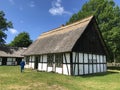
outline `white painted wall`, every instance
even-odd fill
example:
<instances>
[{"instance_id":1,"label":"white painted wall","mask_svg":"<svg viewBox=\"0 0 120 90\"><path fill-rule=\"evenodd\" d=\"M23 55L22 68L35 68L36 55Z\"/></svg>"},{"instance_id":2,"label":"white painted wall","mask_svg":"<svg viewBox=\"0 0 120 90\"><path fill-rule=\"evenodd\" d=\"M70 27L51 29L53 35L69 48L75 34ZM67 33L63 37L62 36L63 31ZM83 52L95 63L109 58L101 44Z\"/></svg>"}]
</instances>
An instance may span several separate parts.
<instances>
[{"instance_id":1,"label":"white painted wall","mask_svg":"<svg viewBox=\"0 0 120 90\"><path fill-rule=\"evenodd\" d=\"M94 72L95 74L97 71L97 69L96 64L93 64Z\"/></svg>"},{"instance_id":2,"label":"white painted wall","mask_svg":"<svg viewBox=\"0 0 120 90\"><path fill-rule=\"evenodd\" d=\"M48 68L47 72L51 72L53 68L52 67L48 67Z\"/></svg>"},{"instance_id":3,"label":"white painted wall","mask_svg":"<svg viewBox=\"0 0 120 90\"><path fill-rule=\"evenodd\" d=\"M74 64L75 62L76 53L74 52L72 53L73 57L72 58Z\"/></svg>"},{"instance_id":4,"label":"white painted wall","mask_svg":"<svg viewBox=\"0 0 120 90\"><path fill-rule=\"evenodd\" d=\"M89 63L89 73L92 74L93 73L92 68L93 68L91 63L90 65Z\"/></svg>"},{"instance_id":5,"label":"white painted wall","mask_svg":"<svg viewBox=\"0 0 120 90\"><path fill-rule=\"evenodd\" d=\"M107 70L107 67L105 63L104 65L104 72L108 71Z\"/></svg>"},{"instance_id":6,"label":"white painted wall","mask_svg":"<svg viewBox=\"0 0 120 90\"><path fill-rule=\"evenodd\" d=\"M72 68L74 75L80 75L87 74L91 73L89 74L100 72L106 72L106 64L101 64L102 63L106 63L106 56L104 55L100 55L90 54L84 53L84 56L83 53L77 53L77 57L75 52L72 53L72 54L73 64ZM47 55L43 55L42 54L43 58L42 57L40 58L44 60L40 60L44 62L43 63L39 63L38 66L38 70L43 71L51 72L52 71L56 71L56 73L58 73L62 74L62 73L66 75L71 75L71 71L70 58L70 53L65 53L66 59L68 64L63 64L63 70L62 67L56 67L54 63L53 66L57 68L49 67L47 67ZM33 63L29 63L29 65L27 67L35 69L34 68L34 61ZM32 56L29 58L33 61L36 59L34 58L36 57ZM63 63L66 63L65 58L63 55ZM84 59L84 64L83 64L80 63L83 63L83 57ZM100 64L96 64L96 63L100 63ZM94 62L93 63L93 64L90 63ZM55 56L54 59L55 61ZM84 68L83 67L83 65L84 65ZM75 59L76 57L76 61ZM84 72L83 70L83 69L84 69ZM76 63L78 64L75 64ZM74 68L75 67L75 70Z\"/></svg>"},{"instance_id":7,"label":"white painted wall","mask_svg":"<svg viewBox=\"0 0 120 90\"><path fill-rule=\"evenodd\" d=\"M103 72L103 64L101 64L101 72Z\"/></svg>"},{"instance_id":8,"label":"white painted wall","mask_svg":"<svg viewBox=\"0 0 120 90\"><path fill-rule=\"evenodd\" d=\"M79 53L79 61L77 63L78 58L78 55L77 58L76 56L75 58L76 54L77 53L73 52L73 73L76 75L80 74L81 76L83 73L84 72L84 74L90 74L88 73L92 74L91 73L106 72L106 64L102 64L102 63L106 63L106 56L104 55L88 54L86 53ZM83 63L83 57L84 59L84 63L85 64L80 64L80 66L78 63ZM79 67L79 71L78 73L78 69ZM76 58L77 60L74 59ZM84 68L83 67L83 65L84 65ZM76 62L77 64L75 64ZM83 69L84 69L84 70L83 72Z\"/></svg>"},{"instance_id":9,"label":"white painted wall","mask_svg":"<svg viewBox=\"0 0 120 90\"><path fill-rule=\"evenodd\" d=\"M79 53L79 63L83 63L83 53Z\"/></svg>"},{"instance_id":10,"label":"white painted wall","mask_svg":"<svg viewBox=\"0 0 120 90\"><path fill-rule=\"evenodd\" d=\"M83 75L83 64L79 64L79 74L82 75Z\"/></svg>"},{"instance_id":11,"label":"white painted wall","mask_svg":"<svg viewBox=\"0 0 120 90\"><path fill-rule=\"evenodd\" d=\"M64 63L68 62L66 63L69 63L69 64L64 64L63 65L63 74L68 75L72 74L71 73L70 70L71 72L70 68L71 70L70 65L70 57L70 53L65 53L66 58L66 62L65 62L65 57L63 55L63 61ZM58 72L61 73L62 71ZM62 69L61 68L61 70L62 70Z\"/></svg>"},{"instance_id":12,"label":"white painted wall","mask_svg":"<svg viewBox=\"0 0 120 90\"><path fill-rule=\"evenodd\" d=\"M47 63L43 63L42 71L47 71Z\"/></svg>"},{"instance_id":13,"label":"white painted wall","mask_svg":"<svg viewBox=\"0 0 120 90\"><path fill-rule=\"evenodd\" d=\"M88 74L88 64L84 64L84 71L85 69L84 73L87 74Z\"/></svg>"},{"instance_id":14,"label":"white painted wall","mask_svg":"<svg viewBox=\"0 0 120 90\"><path fill-rule=\"evenodd\" d=\"M42 63L38 63L38 70L41 71L42 71Z\"/></svg>"},{"instance_id":15,"label":"white painted wall","mask_svg":"<svg viewBox=\"0 0 120 90\"><path fill-rule=\"evenodd\" d=\"M66 65L67 64L63 64L63 74L68 75L71 75L70 68L70 64ZM68 69L67 71L67 67L68 65ZM69 74L68 73L69 70Z\"/></svg>"},{"instance_id":16,"label":"white painted wall","mask_svg":"<svg viewBox=\"0 0 120 90\"><path fill-rule=\"evenodd\" d=\"M97 63L99 63L100 62L99 57L99 55L97 55Z\"/></svg>"},{"instance_id":17,"label":"white painted wall","mask_svg":"<svg viewBox=\"0 0 120 90\"><path fill-rule=\"evenodd\" d=\"M92 54L89 54L89 63L92 63Z\"/></svg>"},{"instance_id":18,"label":"white painted wall","mask_svg":"<svg viewBox=\"0 0 120 90\"><path fill-rule=\"evenodd\" d=\"M100 63L104 62L103 61L103 57L104 56L100 55Z\"/></svg>"},{"instance_id":19,"label":"white painted wall","mask_svg":"<svg viewBox=\"0 0 120 90\"><path fill-rule=\"evenodd\" d=\"M34 63L29 63L29 68L34 69Z\"/></svg>"},{"instance_id":20,"label":"white painted wall","mask_svg":"<svg viewBox=\"0 0 120 90\"><path fill-rule=\"evenodd\" d=\"M84 54L84 63L88 63L88 54Z\"/></svg>"},{"instance_id":21,"label":"white painted wall","mask_svg":"<svg viewBox=\"0 0 120 90\"><path fill-rule=\"evenodd\" d=\"M30 68L29 65L30 64L25 64L25 68Z\"/></svg>"},{"instance_id":22,"label":"white painted wall","mask_svg":"<svg viewBox=\"0 0 120 90\"><path fill-rule=\"evenodd\" d=\"M97 72L100 72L100 64L97 64Z\"/></svg>"},{"instance_id":23,"label":"white painted wall","mask_svg":"<svg viewBox=\"0 0 120 90\"><path fill-rule=\"evenodd\" d=\"M62 74L62 68L58 67L56 67L56 73Z\"/></svg>"}]
</instances>

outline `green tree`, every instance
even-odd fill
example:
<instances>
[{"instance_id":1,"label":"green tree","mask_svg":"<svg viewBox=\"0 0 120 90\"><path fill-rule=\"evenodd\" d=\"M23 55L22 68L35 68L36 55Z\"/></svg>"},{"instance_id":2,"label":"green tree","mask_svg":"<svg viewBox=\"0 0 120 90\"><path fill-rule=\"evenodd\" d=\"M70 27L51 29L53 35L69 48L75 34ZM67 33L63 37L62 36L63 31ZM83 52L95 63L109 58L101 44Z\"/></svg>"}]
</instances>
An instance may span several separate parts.
<instances>
[{"instance_id":1,"label":"green tree","mask_svg":"<svg viewBox=\"0 0 120 90\"><path fill-rule=\"evenodd\" d=\"M7 20L5 17L5 15L3 11L0 11L0 46L5 44L5 39L7 38L7 34L4 32L9 29L7 28L12 28L12 22L8 21Z\"/></svg>"},{"instance_id":2,"label":"green tree","mask_svg":"<svg viewBox=\"0 0 120 90\"><path fill-rule=\"evenodd\" d=\"M17 34L19 35L15 37L13 41L9 44L9 46L20 47L27 47L32 43L32 39L31 41L29 34L27 32L23 32L19 34Z\"/></svg>"},{"instance_id":3,"label":"green tree","mask_svg":"<svg viewBox=\"0 0 120 90\"><path fill-rule=\"evenodd\" d=\"M97 21L97 22L102 33L104 39L106 43L109 50L110 55L109 58L109 59L113 60L114 58L114 60L120 58L120 8L116 5L115 4L113 0L90 0L84 4L82 8L79 12L72 15L72 16L66 24L69 24L79 20L88 16L93 15L96 17Z\"/></svg>"}]
</instances>

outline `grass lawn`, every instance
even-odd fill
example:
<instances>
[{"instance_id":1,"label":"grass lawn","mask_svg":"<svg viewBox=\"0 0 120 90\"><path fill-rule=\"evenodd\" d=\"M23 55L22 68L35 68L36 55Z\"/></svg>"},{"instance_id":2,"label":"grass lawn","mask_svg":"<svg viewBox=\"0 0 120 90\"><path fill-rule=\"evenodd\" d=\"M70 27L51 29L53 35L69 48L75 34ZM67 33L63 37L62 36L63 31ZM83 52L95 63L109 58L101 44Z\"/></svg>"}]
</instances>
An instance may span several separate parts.
<instances>
[{"instance_id":1,"label":"grass lawn","mask_svg":"<svg viewBox=\"0 0 120 90\"><path fill-rule=\"evenodd\" d=\"M98 74L94 75L80 76L68 76L52 73L42 72L38 72L34 70L24 69L26 70L22 73L20 73L20 71L19 66L0 66L0 90L120 90L120 75L119 71L109 71L106 73Z\"/></svg>"}]
</instances>

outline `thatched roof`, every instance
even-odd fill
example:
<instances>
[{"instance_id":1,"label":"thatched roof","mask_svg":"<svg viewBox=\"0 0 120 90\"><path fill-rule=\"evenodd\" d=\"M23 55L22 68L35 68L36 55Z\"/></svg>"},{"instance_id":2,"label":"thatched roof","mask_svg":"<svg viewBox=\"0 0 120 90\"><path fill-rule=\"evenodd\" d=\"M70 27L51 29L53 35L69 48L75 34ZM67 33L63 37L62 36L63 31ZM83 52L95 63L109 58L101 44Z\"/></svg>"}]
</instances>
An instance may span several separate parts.
<instances>
[{"instance_id":1,"label":"thatched roof","mask_svg":"<svg viewBox=\"0 0 120 90\"><path fill-rule=\"evenodd\" d=\"M93 16L91 16L89 17L84 19L69 25L59 27L59 28L52 30L42 34L42 35L39 36L37 40L33 42L25 52L24 55L37 55L41 54L54 53L66 52L70 52L78 39L79 39L82 34L90 22L93 18Z\"/></svg>"},{"instance_id":2,"label":"thatched roof","mask_svg":"<svg viewBox=\"0 0 120 90\"><path fill-rule=\"evenodd\" d=\"M16 47L0 47L0 57L25 57L22 55L26 49L24 48L22 48L18 47L20 48Z\"/></svg>"}]
</instances>

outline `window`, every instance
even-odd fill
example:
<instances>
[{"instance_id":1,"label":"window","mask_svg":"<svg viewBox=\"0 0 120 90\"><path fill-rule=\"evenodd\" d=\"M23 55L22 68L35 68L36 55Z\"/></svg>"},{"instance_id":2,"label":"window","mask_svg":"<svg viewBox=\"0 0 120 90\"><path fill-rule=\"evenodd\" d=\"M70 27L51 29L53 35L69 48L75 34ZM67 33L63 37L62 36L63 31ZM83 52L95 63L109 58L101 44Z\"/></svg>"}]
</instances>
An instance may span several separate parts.
<instances>
[{"instance_id":1,"label":"window","mask_svg":"<svg viewBox=\"0 0 120 90\"><path fill-rule=\"evenodd\" d=\"M53 66L54 56L53 54L49 54L48 53L47 58L48 67L52 67Z\"/></svg>"},{"instance_id":2,"label":"window","mask_svg":"<svg viewBox=\"0 0 120 90\"><path fill-rule=\"evenodd\" d=\"M26 58L26 64L29 64L29 61L30 57L28 55Z\"/></svg>"},{"instance_id":3,"label":"window","mask_svg":"<svg viewBox=\"0 0 120 90\"><path fill-rule=\"evenodd\" d=\"M55 63L56 67L62 67L63 55L61 54L55 54Z\"/></svg>"},{"instance_id":4,"label":"window","mask_svg":"<svg viewBox=\"0 0 120 90\"><path fill-rule=\"evenodd\" d=\"M41 56L39 56L38 62L41 63L42 61L41 60Z\"/></svg>"}]
</instances>

